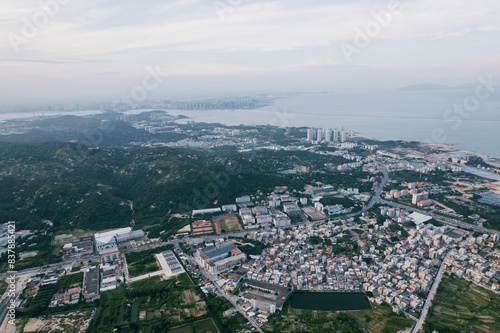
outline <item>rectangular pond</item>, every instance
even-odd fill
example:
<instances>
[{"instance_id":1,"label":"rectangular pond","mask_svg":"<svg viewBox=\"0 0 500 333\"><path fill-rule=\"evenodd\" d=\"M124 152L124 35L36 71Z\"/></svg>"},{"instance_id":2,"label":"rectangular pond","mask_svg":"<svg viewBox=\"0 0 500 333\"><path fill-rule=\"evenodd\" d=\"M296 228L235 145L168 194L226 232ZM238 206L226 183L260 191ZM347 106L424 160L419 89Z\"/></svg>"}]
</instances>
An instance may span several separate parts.
<instances>
[{"instance_id":1,"label":"rectangular pond","mask_svg":"<svg viewBox=\"0 0 500 333\"><path fill-rule=\"evenodd\" d=\"M364 293L341 293L319 292L299 292L301 291L292 293L290 301L290 306L295 309L303 309L325 311L339 311L360 310L371 309L371 306L367 298Z\"/></svg>"}]
</instances>

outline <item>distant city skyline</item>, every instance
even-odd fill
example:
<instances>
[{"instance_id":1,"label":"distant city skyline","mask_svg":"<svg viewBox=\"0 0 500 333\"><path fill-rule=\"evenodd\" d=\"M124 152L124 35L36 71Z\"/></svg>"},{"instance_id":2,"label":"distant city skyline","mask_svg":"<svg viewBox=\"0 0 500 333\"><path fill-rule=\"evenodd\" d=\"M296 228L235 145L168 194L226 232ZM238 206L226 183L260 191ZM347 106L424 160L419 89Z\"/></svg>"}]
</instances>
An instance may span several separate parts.
<instances>
[{"instance_id":1,"label":"distant city skyline","mask_svg":"<svg viewBox=\"0 0 500 333\"><path fill-rule=\"evenodd\" d=\"M218 0L214 1L188 0L163 3L155 1L111 1L90 0L85 2L64 0L24 1L5 0L2 4L3 14L0 26L4 38L0 40L1 104L106 99L118 98L138 86L146 88L147 98L167 98L182 95L190 96L258 93L269 91L316 91L342 89L393 89L407 85L425 83L457 85L476 81L478 76L500 77L499 69L500 2L491 0L467 1L339 1L335 2L269 1L256 0L238 1Z\"/></svg>"}]
</instances>

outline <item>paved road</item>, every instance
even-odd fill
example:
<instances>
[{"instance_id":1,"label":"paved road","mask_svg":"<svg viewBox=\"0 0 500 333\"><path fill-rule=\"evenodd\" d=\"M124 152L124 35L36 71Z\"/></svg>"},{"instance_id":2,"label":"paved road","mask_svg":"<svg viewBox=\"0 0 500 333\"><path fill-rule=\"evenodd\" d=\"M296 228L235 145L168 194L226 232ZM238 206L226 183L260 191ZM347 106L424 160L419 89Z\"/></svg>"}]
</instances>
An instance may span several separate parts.
<instances>
[{"instance_id":1,"label":"paved road","mask_svg":"<svg viewBox=\"0 0 500 333\"><path fill-rule=\"evenodd\" d=\"M8 310L7 306L9 305L11 299L17 300L21 292L25 287L28 282L29 275L21 275L17 274L15 282L15 296L9 296L8 294L10 287L2 297L2 301L0 303L0 321L0 332L5 333L15 333L15 327L9 324L8 321L9 317L6 316Z\"/></svg>"},{"instance_id":2,"label":"paved road","mask_svg":"<svg viewBox=\"0 0 500 333\"><path fill-rule=\"evenodd\" d=\"M445 260L449 254L449 251L443 259L439 270L432 287L428 295L420 316L419 319L411 332L415 333L422 329L423 324L425 320L431 305L432 305L432 301L436 293L441 280L444 273L444 264ZM469 236L460 243L459 247L463 247L467 243Z\"/></svg>"},{"instance_id":3,"label":"paved road","mask_svg":"<svg viewBox=\"0 0 500 333\"><path fill-rule=\"evenodd\" d=\"M190 262L195 266L199 266L200 270L206 279L210 280L219 293L229 301L251 324L255 327L257 331L263 333L263 332L260 328L246 313L236 302L233 298L232 295L228 295L225 291L220 288L216 282L215 278L212 275L205 271L205 269L198 264L193 257L183 252L178 248L176 248L176 252L177 251L187 257Z\"/></svg>"},{"instance_id":4,"label":"paved road","mask_svg":"<svg viewBox=\"0 0 500 333\"><path fill-rule=\"evenodd\" d=\"M383 178L381 182L376 187L374 196L373 196L368 204L364 208L363 206L362 212L364 212L368 210L374 206L374 205L380 201L380 196L383 190L389 179L387 167L383 164L379 163L379 165L383 174Z\"/></svg>"},{"instance_id":5,"label":"paved road","mask_svg":"<svg viewBox=\"0 0 500 333\"><path fill-rule=\"evenodd\" d=\"M458 227L468 229L472 229L472 230L484 233L496 234L500 235L500 231L490 229L479 226L474 225L457 220L450 218L445 217L426 211L416 208L396 203L395 202L382 199L378 200L384 204L399 208L403 208L403 209L415 211L424 215L432 216L436 220L442 222Z\"/></svg>"},{"instance_id":6,"label":"paved road","mask_svg":"<svg viewBox=\"0 0 500 333\"><path fill-rule=\"evenodd\" d=\"M79 265L80 262L88 262L89 260L96 261L100 261L100 255L90 255L77 259L72 259L44 266L39 267L35 267L22 270L16 272L16 276L29 274L33 275L47 272L58 268L62 268L66 266L72 266ZM0 276L0 280L4 280L9 277L10 277L10 273L2 273Z\"/></svg>"},{"instance_id":7,"label":"paved road","mask_svg":"<svg viewBox=\"0 0 500 333\"><path fill-rule=\"evenodd\" d=\"M10 304L12 298L13 300L13 296L8 296L4 298L3 299L0 303L0 324L4 323L3 320L4 319L7 312L9 310L8 307ZM5 325L7 325L6 322Z\"/></svg>"},{"instance_id":8,"label":"paved road","mask_svg":"<svg viewBox=\"0 0 500 333\"><path fill-rule=\"evenodd\" d=\"M403 310L403 314L410 319L416 322L418 321L418 318L417 318L410 314L404 311Z\"/></svg>"},{"instance_id":9,"label":"paved road","mask_svg":"<svg viewBox=\"0 0 500 333\"><path fill-rule=\"evenodd\" d=\"M432 287L431 290L428 295L420 316L412 331L413 333L420 332L418 331L422 329L423 324L425 320L429 309L432 304L432 301L436 293L438 287L441 281L444 271L444 258L439 269L439 270ZM447 256L446 254L445 259Z\"/></svg>"}]
</instances>

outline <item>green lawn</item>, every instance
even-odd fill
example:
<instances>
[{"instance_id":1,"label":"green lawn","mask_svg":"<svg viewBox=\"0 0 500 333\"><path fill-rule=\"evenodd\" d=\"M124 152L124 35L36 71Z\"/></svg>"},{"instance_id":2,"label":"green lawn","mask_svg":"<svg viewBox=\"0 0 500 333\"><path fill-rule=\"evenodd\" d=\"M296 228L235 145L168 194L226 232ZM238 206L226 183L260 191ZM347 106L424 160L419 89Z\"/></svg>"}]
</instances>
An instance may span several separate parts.
<instances>
[{"instance_id":1,"label":"green lawn","mask_svg":"<svg viewBox=\"0 0 500 333\"><path fill-rule=\"evenodd\" d=\"M194 333L195 331L192 323L190 323L190 324L175 328L169 330L168 333Z\"/></svg>"},{"instance_id":2,"label":"green lawn","mask_svg":"<svg viewBox=\"0 0 500 333\"><path fill-rule=\"evenodd\" d=\"M218 219L221 229L221 231L229 232L238 230L240 229L240 225L237 217L231 216L225 216L227 217L222 217Z\"/></svg>"},{"instance_id":3,"label":"green lawn","mask_svg":"<svg viewBox=\"0 0 500 333\"><path fill-rule=\"evenodd\" d=\"M206 319L194 322L196 332L206 332L217 333L218 331L217 327L214 322L212 318L206 318Z\"/></svg>"}]
</instances>

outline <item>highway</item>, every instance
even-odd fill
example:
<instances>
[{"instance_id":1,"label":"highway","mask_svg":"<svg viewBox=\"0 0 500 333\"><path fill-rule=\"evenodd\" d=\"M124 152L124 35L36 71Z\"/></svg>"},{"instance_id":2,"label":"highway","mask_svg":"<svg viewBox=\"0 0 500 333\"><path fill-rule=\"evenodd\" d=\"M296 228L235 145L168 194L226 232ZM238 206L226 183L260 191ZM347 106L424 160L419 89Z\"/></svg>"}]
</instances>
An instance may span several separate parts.
<instances>
[{"instance_id":1,"label":"highway","mask_svg":"<svg viewBox=\"0 0 500 333\"><path fill-rule=\"evenodd\" d=\"M383 174L383 178L381 182L376 186L375 193L368 204L364 207L363 208L361 212L364 212L368 210L374 206L374 205L380 201L380 197L383 190L389 179L388 171L385 165L380 163L379 164L379 165Z\"/></svg>"},{"instance_id":2,"label":"highway","mask_svg":"<svg viewBox=\"0 0 500 333\"><path fill-rule=\"evenodd\" d=\"M94 255L90 255L80 258L76 259L72 259L48 265L37 267L30 268L18 271L15 272L16 276L23 275L34 275L47 272L53 270L60 268L71 266L75 266L81 262L88 262L89 260L94 261L100 261L100 256L96 254L92 254ZM4 280L12 275L8 273L2 273L0 276L0 280Z\"/></svg>"},{"instance_id":3,"label":"highway","mask_svg":"<svg viewBox=\"0 0 500 333\"><path fill-rule=\"evenodd\" d=\"M500 231L493 230L467 223L454 219L435 214L431 212L426 211L416 208L396 203L395 202L382 199L378 200L384 204L403 209L410 210L429 216L433 217L435 220L455 226L460 228L471 229L475 231L485 233L496 234L500 235Z\"/></svg>"},{"instance_id":4,"label":"highway","mask_svg":"<svg viewBox=\"0 0 500 333\"><path fill-rule=\"evenodd\" d=\"M4 298L3 298L1 302L0 303L0 323L3 323L3 319L4 319L6 315L8 310L9 310L8 307L9 306L11 301L13 298L13 296L8 296ZM7 325L6 323L5 325Z\"/></svg>"}]
</instances>

